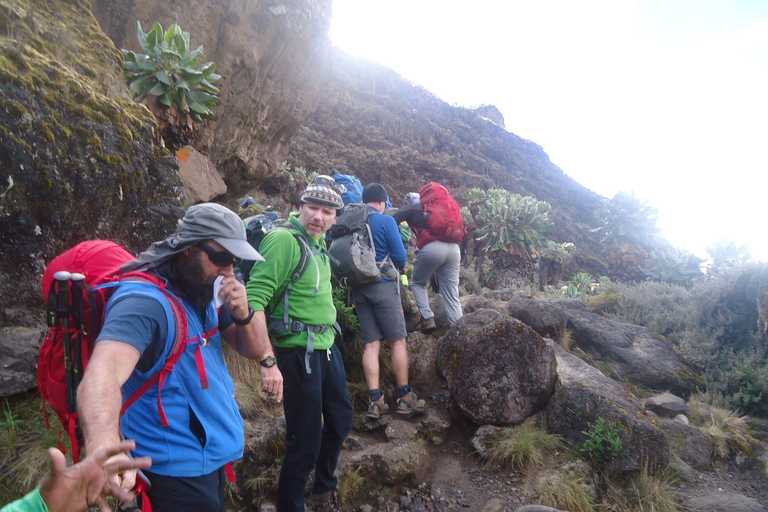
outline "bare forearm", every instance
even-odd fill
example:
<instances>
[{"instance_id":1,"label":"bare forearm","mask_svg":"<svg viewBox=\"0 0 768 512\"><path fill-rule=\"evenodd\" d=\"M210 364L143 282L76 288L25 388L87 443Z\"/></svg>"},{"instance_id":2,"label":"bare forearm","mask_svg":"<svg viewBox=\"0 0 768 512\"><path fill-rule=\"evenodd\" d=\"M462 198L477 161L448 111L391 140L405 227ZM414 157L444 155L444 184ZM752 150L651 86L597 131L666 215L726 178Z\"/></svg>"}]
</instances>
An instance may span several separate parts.
<instances>
[{"instance_id":1,"label":"bare forearm","mask_svg":"<svg viewBox=\"0 0 768 512\"><path fill-rule=\"evenodd\" d=\"M78 406L85 442L87 455L107 446L119 444L120 440L119 420L122 404L121 385L116 374L105 366L95 367L90 364L78 389Z\"/></svg>"},{"instance_id":2,"label":"bare forearm","mask_svg":"<svg viewBox=\"0 0 768 512\"><path fill-rule=\"evenodd\" d=\"M244 326L233 326L228 329L226 333L231 341L231 344L240 355L250 359L261 360L273 354L273 349L268 334L265 316L263 311L256 311L250 322Z\"/></svg>"}]
</instances>

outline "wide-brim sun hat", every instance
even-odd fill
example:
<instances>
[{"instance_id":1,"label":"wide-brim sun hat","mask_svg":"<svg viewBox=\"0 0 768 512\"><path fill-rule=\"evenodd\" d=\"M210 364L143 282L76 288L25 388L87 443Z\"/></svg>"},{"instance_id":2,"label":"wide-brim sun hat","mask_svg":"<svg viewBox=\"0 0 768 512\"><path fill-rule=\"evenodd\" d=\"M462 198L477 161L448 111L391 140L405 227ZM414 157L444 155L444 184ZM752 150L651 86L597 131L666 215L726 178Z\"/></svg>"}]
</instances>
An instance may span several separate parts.
<instances>
[{"instance_id":1,"label":"wide-brim sun hat","mask_svg":"<svg viewBox=\"0 0 768 512\"><path fill-rule=\"evenodd\" d=\"M253 261L266 261L247 241L247 237L243 221L233 212L224 206L213 203L203 203L189 208L184 217L180 220L176 231L163 241L155 242L134 261L128 263L120 269L124 272L135 270L148 270L158 266L175 255L204 240L211 240L219 244L236 258Z\"/></svg>"}]
</instances>

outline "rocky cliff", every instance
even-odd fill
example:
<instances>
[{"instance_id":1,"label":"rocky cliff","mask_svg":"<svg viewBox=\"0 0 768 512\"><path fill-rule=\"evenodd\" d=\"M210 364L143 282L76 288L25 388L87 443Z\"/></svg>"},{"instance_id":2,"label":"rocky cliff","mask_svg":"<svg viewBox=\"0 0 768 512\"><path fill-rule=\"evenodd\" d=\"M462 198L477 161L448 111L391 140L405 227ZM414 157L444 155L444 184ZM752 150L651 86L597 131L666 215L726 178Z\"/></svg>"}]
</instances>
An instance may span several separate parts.
<instances>
[{"instance_id":1,"label":"rocky cliff","mask_svg":"<svg viewBox=\"0 0 768 512\"><path fill-rule=\"evenodd\" d=\"M221 103L215 110L215 117L204 125L195 147L211 158L229 185L241 188L243 183L257 184L286 158L290 141L305 119L316 107L331 69L331 45L328 33L330 24L331 0L302 1L236 0L227 2L171 0L161 2L142 0L92 0L94 13L104 31L118 47L140 51L135 34L136 19L146 28L157 20L166 28L177 21L190 34L192 46L204 45L207 59L216 63L217 71L223 78L219 84Z\"/></svg>"},{"instance_id":2,"label":"rocky cliff","mask_svg":"<svg viewBox=\"0 0 768 512\"><path fill-rule=\"evenodd\" d=\"M159 144L153 115L130 99L121 78L121 54L99 28L85 1L23 0L1 0L0 5L0 325L32 325L43 315L39 284L45 266L57 253L87 238L115 239L136 252L172 228L179 212L177 164Z\"/></svg>"},{"instance_id":3,"label":"rocky cliff","mask_svg":"<svg viewBox=\"0 0 768 512\"><path fill-rule=\"evenodd\" d=\"M600 203L601 197L577 183L554 164L540 146L503 129L504 119L495 107L462 108L449 105L424 89L407 81L391 70L373 62L354 58L335 48L333 55L333 70L317 109L297 134L291 146L290 164L325 173L332 168L359 176L364 184L375 180L387 186L397 206L406 192L415 191L428 181L438 181L448 186L460 202L472 187L498 187L549 202L553 208L554 227L549 236L559 242L574 242L577 248L576 265L598 275L605 274L598 239L590 230L595 224L593 213Z\"/></svg>"}]
</instances>

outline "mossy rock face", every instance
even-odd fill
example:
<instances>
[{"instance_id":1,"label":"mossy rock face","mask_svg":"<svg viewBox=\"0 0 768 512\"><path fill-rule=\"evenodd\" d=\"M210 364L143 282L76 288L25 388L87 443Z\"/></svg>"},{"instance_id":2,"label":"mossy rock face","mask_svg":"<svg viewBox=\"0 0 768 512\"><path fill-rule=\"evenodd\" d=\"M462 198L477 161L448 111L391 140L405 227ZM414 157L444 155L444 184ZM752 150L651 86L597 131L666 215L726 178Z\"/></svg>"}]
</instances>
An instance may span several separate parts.
<instances>
[{"instance_id":1,"label":"mossy rock face","mask_svg":"<svg viewBox=\"0 0 768 512\"><path fill-rule=\"evenodd\" d=\"M59 253L85 239L102 238L115 240L136 253L172 230L181 213L176 161L161 147L152 114L132 101L120 78L121 56L112 43L99 29L86 2L74 0L68 2L3 0L0 7L0 176L0 325L31 325L43 317L39 283L46 264Z\"/></svg>"}]
</instances>

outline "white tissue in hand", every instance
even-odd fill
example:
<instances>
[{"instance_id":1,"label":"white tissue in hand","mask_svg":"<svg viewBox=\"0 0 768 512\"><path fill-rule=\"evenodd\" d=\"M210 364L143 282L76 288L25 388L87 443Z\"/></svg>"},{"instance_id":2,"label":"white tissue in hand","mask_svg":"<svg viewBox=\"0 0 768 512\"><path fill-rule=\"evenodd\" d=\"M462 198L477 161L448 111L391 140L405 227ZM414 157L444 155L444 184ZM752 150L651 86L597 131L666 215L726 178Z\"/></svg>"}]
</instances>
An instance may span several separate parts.
<instances>
[{"instance_id":1,"label":"white tissue in hand","mask_svg":"<svg viewBox=\"0 0 768 512\"><path fill-rule=\"evenodd\" d=\"M224 286L221 283L225 276L218 276L214 282L213 287L213 295L214 303L216 308L220 308L224 303L224 298L219 294Z\"/></svg>"}]
</instances>

